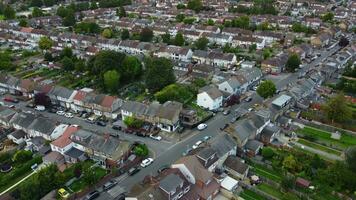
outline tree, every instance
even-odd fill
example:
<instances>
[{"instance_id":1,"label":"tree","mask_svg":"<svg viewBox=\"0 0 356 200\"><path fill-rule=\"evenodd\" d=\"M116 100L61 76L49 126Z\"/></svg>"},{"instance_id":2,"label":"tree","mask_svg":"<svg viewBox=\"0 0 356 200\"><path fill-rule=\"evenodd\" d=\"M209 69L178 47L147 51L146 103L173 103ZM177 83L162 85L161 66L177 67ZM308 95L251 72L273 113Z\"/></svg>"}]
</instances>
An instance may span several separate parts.
<instances>
[{"instance_id":1,"label":"tree","mask_svg":"<svg viewBox=\"0 0 356 200\"><path fill-rule=\"evenodd\" d=\"M17 163L24 163L28 161L32 158L32 153L33 152L24 150L20 150L16 152L13 157L12 160Z\"/></svg>"},{"instance_id":2,"label":"tree","mask_svg":"<svg viewBox=\"0 0 356 200\"><path fill-rule=\"evenodd\" d=\"M46 107L49 107L51 105L51 101L49 97L44 93L36 93L34 97L34 103L37 105L42 105Z\"/></svg>"},{"instance_id":3,"label":"tree","mask_svg":"<svg viewBox=\"0 0 356 200\"><path fill-rule=\"evenodd\" d=\"M177 101L183 103L185 103L192 99L194 96L194 94L186 87L182 85L176 84L170 84L159 91L154 95L158 102L159 101L160 103L164 103L167 101Z\"/></svg>"},{"instance_id":4,"label":"tree","mask_svg":"<svg viewBox=\"0 0 356 200\"><path fill-rule=\"evenodd\" d=\"M122 63L122 71L125 77L125 81L129 81L134 79L138 77L142 74L142 67L141 62L136 58L138 57L132 56L126 56Z\"/></svg>"},{"instance_id":5,"label":"tree","mask_svg":"<svg viewBox=\"0 0 356 200\"><path fill-rule=\"evenodd\" d=\"M130 34L128 30L127 29L123 29L121 33L121 38L122 40L126 40L130 38Z\"/></svg>"},{"instance_id":6,"label":"tree","mask_svg":"<svg viewBox=\"0 0 356 200\"><path fill-rule=\"evenodd\" d=\"M289 172L293 172L292 173L297 171L298 166L297 166L298 164L293 155L288 155L290 156L285 157L282 164L283 164L283 168L289 171Z\"/></svg>"},{"instance_id":7,"label":"tree","mask_svg":"<svg viewBox=\"0 0 356 200\"><path fill-rule=\"evenodd\" d=\"M56 14L61 17L64 18L66 15L67 17L68 11L64 6L59 6L61 7L58 7Z\"/></svg>"},{"instance_id":8,"label":"tree","mask_svg":"<svg viewBox=\"0 0 356 200\"><path fill-rule=\"evenodd\" d=\"M188 17L190 18L185 18L183 21L184 24L193 24L195 22L196 18L192 17Z\"/></svg>"},{"instance_id":9,"label":"tree","mask_svg":"<svg viewBox=\"0 0 356 200\"><path fill-rule=\"evenodd\" d=\"M63 19L62 24L65 26L74 26L76 22L76 20L75 16L74 11L73 11L69 9L66 14L64 18Z\"/></svg>"},{"instance_id":10,"label":"tree","mask_svg":"<svg viewBox=\"0 0 356 200\"><path fill-rule=\"evenodd\" d=\"M290 55L287 61L286 66L286 70L290 72L294 72L295 70L295 69L299 68L299 67L301 63L299 56L297 54L294 54Z\"/></svg>"},{"instance_id":11,"label":"tree","mask_svg":"<svg viewBox=\"0 0 356 200\"><path fill-rule=\"evenodd\" d=\"M163 43L170 44L171 42L170 34L168 32L166 33L161 36L162 38Z\"/></svg>"},{"instance_id":12,"label":"tree","mask_svg":"<svg viewBox=\"0 0 356 200\"><path fill-rule=\"evenodd\" d=\"M206 37L202 37L198 39L195 43L195 47L200 50L206 50L207 46L209 42L209 41Z\"/></svg>"},{"instance_id":13,"label":"tree","mask_svg":"<svg viewBox=\"0 0 356 200\"><path fill-rule=\"evenodd\" d=\"M10 51L0 51L0 70L11 70L16 67L12 61L12 55Z\"/></svg>"},{"instance_id":14,"label":"tree","mask_svg":"<svg viewBox=\"0 0 356 200\"><path fill-rule=\"evenodd\" d=\"M262 154L263 158L267 159L271 159L274 155L274 152L272 148L266 147L262 149Z\"/></svg>"},{"instance_id":15,"label":"tree","mask_svg":"<svg viewBox=\"0 0 356 200\"><path fill-rule=\"evenodd\" d=\"M38 43L40 49L43 50L47 50L51 49L53 45L53 41L49 38L44 36L42 37L41 37Z\"/></svg>"},{"instance_id":16,"label":"tree","mask_svg":"<svg viewBox=\"0 0 356 200\"><path fill-rule=\"evenodd\" d=\"M349 40L344 36L342 36L339 41L339 46L344 47L345 47L349 44Z\"/></svg>"},{"instance_id":17,"label":"tree","mask_svg":"<svg viewBox=\"0 0 356 200\"><path fill-rule=\"evenodd\" d=\"M269 48L265 48L264 50L263 48L263 58L266 59L270 57L271 55L270 49Z\"/></svg>"},{"instance_id":18,"label":"tree","mask_svg":"<svg viewBox=\"0 0 356 200\"><path fill-rule=\"evenodd\" d=\"M255 51L256 51L257 47L257 45L255 44L253 44L249 46L249 52L251 53Z\"/></svg>"},{"instance_id":19,"label":"tree","mask_svg":"<svg viewBox=\"0 0 356 200\"><path fill-rule=\"evenodd\" d=\"M73 52L71 48L69 47L64 47L60 54L60 58L69 57L67 58L72 58L73 56Z\"/></svg>"},{"instance_id":20,"label":"tree","mask_svg":"<svg viewBox=\"0 0 356 200\"><path fill-rule=\"evenodd\" d=\"M82 60L78 60L75 62L75 66L74 67L76 71L83 72L86 70L86 66L84 61Z\"/></svg>"},{"instance_id":21,"label":"tree","mask_svg":"<svg viewBox=\"0 0 356 200\"><path fill-rule=\"evenodd\" d=\"M179 13L178 16L177 14L175 18L177 22L183 22L184 18L185 20L185 15L183 13Z\"/></svg>"},{"instance_id":22,"label":"tree","mask_svg":"<svg viewBox=\"0 0 356 200\"><path fill-rule=\"evenodd\" d=\"M22 18L19 20L19 26L24 27L28 27L28 23L26 19Z\"/></svg>"},{"instance_id":23,"label":"tree","mask_svg":"<svg viewBox=\"0 0 356 200\"><path fill-rule=\"evenodd\" d=\"M150 28L146 27L142 29L140 33L140 41L146 42L150 42L152 40L153 36L153 32Z\"/></svg>"},{"instance_id":24,"label":"tree","mask_svg":"<svg viewBox=\"0 0 356 200\"><path fill-rule=\"evenodd\" d=\"M87 185L92 185L96 183L97 182L98 176L96 175L95 170L89 167L88 167L83 170L83 177L82 177L84 181Z\"/></svg>"},{"instance_id":25,"label":"tree","mask_svg":"<svg viewBox=\"0 0 356 200\"><path fill-rule=\"evenodd\" d=\"M146 157L148 154L149 153L148 148L145 144L139 144L134 148L134 152L137 156Z\"/></svg>"},{"instance_id":26,"label":"tree","mask_svg":"<svg viewBox=\"0 0 356 200\"><path fill-rule=\"evenodd\" d=\"M326 166L326 162L322 159L316 154L315 153L311 161L310 166L314 168L314 169L325 168Z\"/></svg>"},{"instance_id":27,"label":"tree","mask_svg":"<svg viewBox=\"0 0 356 200\"><path fill-rule=\"evenodd\" d=\"M211 26L215 25L215 22L211 19L209 18L207 21L207 25Z\"/></svg>"},{"instance_id":28,"label":"tree","mask_svg":"<svg viewBox=\"0 0 356 200\"><path fill-rule=\"evenodd\" d=\"M334 16L335 15L331 12L327 12L329 13L324 14L321 18L323 22L329 22L333 20Z\"/></svg>"},{"instance_id":29,"label":"tree","mask_svg":"<svg viewBox=\"0 0 356 200\"><path fill-rule=\"evenodd\" d=\"M55 5L55 3L58 3L54 0L44 0L43 2L45 6L49 7Z\"/></svg>"},{"instance_id":30,"label":"tree","mask_svg":"<svg viewBox=\"0 0 356 200\"><path fill-rule=\"evenodd\" d=\"M31 5L33 7L39 7L43 6L43 4L42 0L31 0L30 6Z\"/></svg>"},{"instance_id":31,"label":"tree","mask_svg":"<svg viewBox=\"0 0 356 200\"><path fill-rule=\"evenodd\" d=\"M76 33L87 34L96 34L100 33L100 27L97 23L93 22L79 22L81 23L77 23L74 27L74 29Z\"/></svg>"},{"instance_id":32,"label":"tree","mask_svg":"<svg viewBox=\"0 0 356 200\"><path fill-rule=\"evenodd\" d=\"M66 71L73 71L74 69L74 63L72 59L68 57L65 56L60 62L61 62L62 66L62 68Z\"/></svg>"},{"instance_id":33,"label":"tree","mask_svg":"<svg viewBox=\"0 0 356 200\"><path fill-rule=\"evenodd\" d=\"M348 168L353 171L356 172L356 146L352 146L354 147L349 147L346 152L345 154L346 158L345 160L347 165L348 165Z\"/></svg>"},{"instance_id":34,"label":"tree","mask_svg":"<svg viewBox=\"0 0 356 200\"><path fill-rule=\"evenodd\" d=\"M232 21L232 26L235 27L246 29L249 29L250 25L250 18L247 16L242 16Z\"/></svg>"},{"instance_id":35,"label":"tree","mask_svg":"<svg viewBox=\"0 0 356 200\"><path fill-rule=\"evenodd\" d=\"M109 28L107 28L103 30L102 35L103 37L107 38L111 38L113 35L113 33L111 29Z\"/></svg>"},{"instance_id":36,"label":"tree","mask_svg":"<svg viewBox=\"0 0 356 200\"><path fill-rule=\"evenodd\" d=\"M352 116L352 112L348 106L347 103L347 101L342 93L340 93L334 97L330 98L322 107L322 109L327 117L328 119L332 121L332 123L337 122L344 122L349 120Z\"/></svg>"},{"instance_id":37,"label":"tree","mask_svg":"<svg viewBox=\"0 0 356 200\"><path fill-rule=\"evenodd\" d=\"M271 97L275 94L276 90L276 87L274 83L270 80L265 80L267 81L263 81L258 87L257 90L257 94L258 94L262 97L266 99L267 98Z\"/></svg>"},{"instance_id":38,"label":"tree","mask_svg":"<svg viewBox=\"0 0 356 200\"><path fill-rule=\"evenodd\" d=\"M116 13L117 11L117 16L119 16L121 18L128 16L127 15L125 10L123 6L121 6L117 9Z\"/></svg>"},{"instance_id":39,"label":"tree","mask_svg":"<svg viewBox=\"0 0 356 200\"><path fill-rule=\"evenodd\" d=\"M42 10L40 8L36 7L35 7L32 12L32 17L40 17L44 15Z\"/></svg>"},{"instance_id":40,"label":"tree","mask_svg":"<svg viewBox=\"0 0 356 200\"><path fill-rule=\"evenodd\" d=\"M134 128L138 129L142 127L144 123L145 122L141 120L134 117L127 116L129 117L125 117L124 122L125 125L130 128Z\"/></svg>"},{"instance_id":41,"label":"tree","mask_svg":"<svg viewBox=\"0 0 356 200\"><path fill-rule=\"evenodd\" d=\"M182 33L178 32L180 33L177 33L174 40L174 44L178 46L183 46L185 42L184 38Z\"/></svg>"},{"instance_id":42,"label":"tree","mask_svg":"<svg viewBox=\"0 0 356 200\"><path fill-rule=\"evenodd\" d=\"M105 89L110 92L113 93L117 92L118 86L119 88L120 74L115 70L110 70L104 73L104 81Z\"/></svg>"},{"instance_id":43,"label":"tree","mask_svg":"<svg viewBox=\"0 0 356 200\"><path fill-rule=\"evenodd\" d=\"M50 52L46 52L44 55L44 59L47 61L52 62L54 59L51 53Z\"/></svg>"},{"instance_id":44,"label":"tree","mask_svg":"<svg viewBox=\"0 0 356 200\"><path fill-rule=\"evenodd\" d=\"M5 19L14 19L16 14L15 10L10 6L8 5L4 8L3 12L3 16L4 14Z\"/></svg>"},{"instance_id":45,"label":"tree","mask_svg":"<svg viewBox=\"0 0 356 200\"><path fill-rule=\"evenodd\" d=\"M166 86L175 82L175 77L173 69L173 65L171 61L168 59L164 58L160 57L162 58L148 58L146 61L146 75L145 79L146 87L152 91L157 91L161 89Z\"/></svg>"},{"instance_id":46,"label":"tree","mask_svg":"<svg viewBox=\"0 0 356 200\"><path fill-rule=\"evenodd\" d=\"M185 9L186 7L184 4L180 3L177 5L177 9Z\"/></svg>"},{"instance_id":47,"label":"tree","mask_svg":"<svg viewBox=\"0 0 356 200\"><path fill-rule=\"evenodd\" d=\"M199 12L203 7L201 0L189 0L187 6L187 8L196 11L194 12Z\"/></svg>"},{"instance_id":48,"label":"tree","mask_svg":"<svg viewBox=\"0 0 356 200\"><path fill-rule=\"evenodd\" d=\"M287 191L294 188L295 186L295 178L293 176L287 175L288 176L284 176L281 182L281 186L283 190L284 189L286 191Z\"/></svg>"}]
</instances>

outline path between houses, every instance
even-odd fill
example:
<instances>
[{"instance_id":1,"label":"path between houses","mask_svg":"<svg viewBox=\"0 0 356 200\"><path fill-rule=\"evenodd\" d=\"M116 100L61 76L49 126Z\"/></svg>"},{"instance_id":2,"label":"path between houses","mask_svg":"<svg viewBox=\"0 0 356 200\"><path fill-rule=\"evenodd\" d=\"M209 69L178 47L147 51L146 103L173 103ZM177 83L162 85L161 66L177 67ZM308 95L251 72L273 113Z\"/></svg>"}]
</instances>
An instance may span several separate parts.
<instances>
[{"instance_id":1,"label":"path between houses","mask_svg":"<svg viewBox=\"0 0 356 200\"><path fill-rule=\"evenodd\" d=\"M306 146L297 142L295 142L293 141L292 143L301 148L305 150L319 155L331 160L339 160L339 161L343 160L343 158L339 156L332 154L316 149Z\"/></svg>"}]
</instances>

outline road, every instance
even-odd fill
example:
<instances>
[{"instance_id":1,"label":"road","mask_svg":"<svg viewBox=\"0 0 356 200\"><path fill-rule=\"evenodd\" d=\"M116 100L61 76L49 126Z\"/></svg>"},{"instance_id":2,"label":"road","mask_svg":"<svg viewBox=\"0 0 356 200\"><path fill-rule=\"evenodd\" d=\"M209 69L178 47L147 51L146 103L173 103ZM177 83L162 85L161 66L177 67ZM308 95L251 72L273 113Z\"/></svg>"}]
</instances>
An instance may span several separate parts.
<instances>
[{"instance_id":1,"label":"road","mask_svg":"<svg viewBox=\"0 0 356 200\"><path fill-rule=\"evenodd\" d=\"M156 141L149 138L144 138L119 132L119 138L131 141L138 141L146 143L154 154L155 160L151 165L143 169L132 177L125 174L115 179L120 183L117 186L106 192L102 192L98 199L106 200L113 199L119 195L123 189L127 191L135 184L143 180L144 177L148 175L155 175L160 167L164 165L169 165L173 163L182 156L182 153L186 151L187 148L192 146L196 141L201 140L205 136L209 136L213 137L220 133L219 128L225 124L230 122L232 115L225 116L220 113L205 123L209 126L205 130L201 131L194 129L189 131L186 135L190 135L177 143L169 141ZM81 126L89 130L100 133L118 133L109 127L102 127L92 124L90 124L79 118L74 118L70 119L54 114L46 112L41 112L42 115L56 120L63 123L76 124ZM276 76L269 75L265 77L267 80L271 80L275 83L277 90L284 90L288 84L293 84L298 80L299 72L289 74L283 74ZM323 51L319 57L301 70L307 70L315 67L323 60L337 51L339 48L336 44L336 47L328 51ZM235 105L231 110L241 107L247 109L256 103L261 104L264 100L255 93L257 92L251 92L252 101L248 102L243 102L238 105ZM25 107L25 103L20 103L16 105L16 107L25 111L30 109Z\"/></svg>"}]
</instances>

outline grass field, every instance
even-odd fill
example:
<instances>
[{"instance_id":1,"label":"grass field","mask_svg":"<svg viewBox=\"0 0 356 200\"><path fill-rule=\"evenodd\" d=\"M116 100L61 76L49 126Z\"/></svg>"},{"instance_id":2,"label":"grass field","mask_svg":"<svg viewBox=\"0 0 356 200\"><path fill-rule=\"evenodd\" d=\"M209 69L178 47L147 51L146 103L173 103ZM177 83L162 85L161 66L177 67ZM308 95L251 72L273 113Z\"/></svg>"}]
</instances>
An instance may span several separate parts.
<instances>
[{"instance_id":1,"label":"grass field","mask_svg":"<svg viewBox=\"0 0 356 200\"><path fill-rule=\"evenodd\" d=\"M278 173L273 170L271 170L263 166L256 164L252 164L253 168L254 166L253 171L258 175L264 177L276 182L281 182L282 178L282 176Z\"/></svg>"},{"instance_id":2,"label":"grass field","mask_svg":"<svg viewBox=\"0 0 356 200\"><path fill-rule=\"evenodd\" d=\"M263 183L259 185L258 184L257 188L262 191L270 195L279 199L281 199L282 198L284 194L283 193L279 191L280 190L272 186L265 183Z\"/></svg>"},{"instance_id":3,"label":"grass field","mask_svg":"<svg viewBox=\"0 0 356 200\"><path fill-rule=\"evenodd\" d=\"M314 137L318 142L319 143L324 143L328 145L338 147L342 149L346 149L347 147L356 145L356 137L350 136L351 135L342 134L340 140L332 139L331 137L331 133L318 129L306 126L302 129L298 130L297 133L300 134L307 136Z\"/></svg>"},{"instance_id":4,"label":"grass field","mask_svg":"<svg viewBox=\"0 0 356 200\"><path fill-rule=\"evenodd\" d=\"M246 200L264 200L266 199L262 196L250 190L244 190L239 196L245 199Z\"/></svg>"},{"instance_id":5,"label":"grass field","mask_svg":"<svg viewBox=\"0 0 356 200\"><path fill-rule=\"evenodd\" d=\"M82 179L84 178L81 178L75 181L69 186L72 191L74 192L78 192L82 190L88 186L88 184ZM99 167L94 167L96 168L91 169L95 171L96 180L99 180L107 174L106 170Z\"/></svg>"},{"instance_id":6,"label":"grass field","mask_svg":"<svg viewBox=\"0 0 356 200\"><path fill-rule=\"evenodd\" d=\"M342 152L331 148L326 146L325 146L312 142L309 141L304 139L299 139L298 142L299 143L312 148L317 149L321 151L325 151L324 152L340 156Z\"/></svg>"}]
</instances>

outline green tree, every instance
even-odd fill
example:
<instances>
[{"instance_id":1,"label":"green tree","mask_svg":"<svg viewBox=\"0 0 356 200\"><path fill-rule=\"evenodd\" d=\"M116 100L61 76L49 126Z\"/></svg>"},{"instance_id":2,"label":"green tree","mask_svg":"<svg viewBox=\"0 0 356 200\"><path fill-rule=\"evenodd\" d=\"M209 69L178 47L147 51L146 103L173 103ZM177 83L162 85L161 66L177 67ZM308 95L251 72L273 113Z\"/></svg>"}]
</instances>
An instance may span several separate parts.
<instances>
[{"instance_id":1,"label":"green tree","mask_svg":"<svg viewBox=\"0 0 356 200\"><path fill-rule=\"evenodd\" d=\"M74 11L73 11L69 9L66 14L64 18L63 19L62 24L65 26L74 26L76 24L76 20L75 16Z\"/></svg>"},{"instance_id":2,"label":"green tree","mask_svg":"<svg viewBox=\"0 0 356 200\"><path fill-rule=\"evenodd\" d=\"M28 23L26 19L22 18L20 19L19 20L19 26L24 27L28 27Z\"/></svg>"},{"instance_id":3,"label":"green tree","mask_svg":"<svg viewBox=\"0 0 356 200\"><path fill-rule=\"evenodd\" d=\"M53 45L53 41L49 38L44 36L45 37L41 37L38 43L40 49L43 50L47 50L51 49Z\"/></svg>"},{"instance_id":4,"label":"green tree","mask_svg":"<svg viewBox=\"0 0 356 200\"><path fill-rule=\"evenodd\" d=\"M171 42L170 34L168 32L166 33L161 36L162 38L163 43L170 44Z\"/></svg>"},{"instance_id":5,"label":"green tree","mask_svg":"<svg viewBox=\"0 0 356 200\"><path fill-rule=\"evenodd\" d=\"M202 3L201 0L189 0L187 6L187 8L196 11L194 12L199 12L201 9L202 11L203 5Z\"/></svg>"},{"instance_id":6,"label":"green tree","mask_svg":"<svg viewBox=\"0 0 356 200\"><path fill-rule=\"evenodd\" d=\"M12 159L15 163L24 163L32 159L32 153L33 152L24 150L21 150L17 151L14 155Z\"/></svg>"},{"instance_id":7,"label":"green tree","mask_svg":"<svg viewBox=\"0 0 356 200\"><path fill-rule=\"evenodd\" d=\"M141 62L136 58L138 57L132 56L126 56L122 63L122 72L125 76L125 80L128 81L133 80L140 76L142 73L142 67Z\"/></svg>"},{"instance_id":8,"label":"green tree","mask_svg":"<svg viewBox=\"0 0 356 200\"><path fill-rule=\"evenodd\" d=\"M299 68L299 67L301 63L299 56L297 54L293 54L291 55L290 55L287 61L286 66L285 66L287 71L290 72L294 72L295 70L295 69Z\"/></svg>"},{"instance_id":9,"label":"green tree","mask_svg":"<svg viewBox=\"0 0 356 200\"><path fill-rule=\"evenodd\" d=\"M209 18L207 21L207 25L211 26L215 25L215 22L211 19Z\"/></svg>"},{"instance_id":10,"label":"green tree","mask_svg":"<svg viewBox=\"0 0 356 200\"><path fill-rule=\"evenodd\" d=\"M147 42L148 42L152 41L153 37L153 32L150 28L146 27L142 29L140 33L140 41Z\"/></svg>"},{"instance_id":11,"label":"green tree","mask_svg":"<svg viewBox=\"0 0 356 200\"><path fill-rule=\"evenodd\" d=\"M186 7L184 4L180 3L177 5L177 9L185 9Z\"/></svg>"},{"instance_id":12,"label":"green tree","mask_svg":"<svg viewBox=\"0 0 356 200\"><path fill-rule=\"evenodd\" d=\"M74 29L76 33L87 34L96 34L100 33L101 29L99 25L97 23L93 22L79 22L81 23L77 23L74 27Z\"/></svg>"},{"instance_id":13,"label":"green tree","mask_svg":"<svg viewBox=\"0 0 356 200\"><path fill-rule=\"evenodd\" d=\"M42 0L31 0L30 6L31 5L33 7L39 7L43 6L43 4Z\"/></svg>"},{"instance_id":14,"label":"green tree","mask_svg":"<svg viewBox=\"0 0 356 200\"><path fill-rule=\"evenodd\" d=\"M119 16L121 18L128 16L127 15L125 10L123 6L121 6L117 9L116 13L117 11L117 16Z\"/></svg>"},{"instance_id":15,"label":"green tree","mask_svg":"<svg viewBox=\"0 0 356 200\"><path fill-rule=\"evenodd\" d=\"M255 44L253 44L249 46L249 53L255 52L257 48L257 45Z\"/></svg>"},{"instance_id":16,"label":"green tree","mask_svg":"<svg viewBox=\"0 0 356 200\"><path fill-rule=\"evenodd\" d=\"M82 60L78 60L75 62L75 66L74 67L76 71L83 72L86 70L86 66L84 61Z\"/></svg>"},{"instance_id":17,"label":"green tree","mask_svg":"<svg viewBox=\"0 0 356 200\"><path fill-rule=\"evenodd\" d=\"M32 11L32 17L39 17L44 16L44 15L43 11L39 8L38 7L34 7L34 9Z\"/></svg>"},{"instance_id":18,"label":"green tree","mask_svg":"<svg viewBox=\"0 0 356 200\"><path fill-rule=\"evenodd\" d=\"M134 153L138 156L144 157L148 156L149 150L148 152L148 147L144 144L141 144L137 145L134 149Z\"/></svg>"},{"instance_id":19,"label":"green tree","mask_svg":"<svg viewBox=\"0 0 356 200\"><path fill-rule=\"evenodd\" d=\"M250 25L250 18L247 16L242 16L232 21L232 26L235 27L241 28L244 29L249 29Z\"/></svg>"},{"instance_id":20,"label":"green tree","mask_svg":"<svg viewBox=\"0 0 356 200\"><path fill-rule=\"evenodd\" d=\"M47 61L52 62L54 59L51 53L50 52L46 52L44 55L44 59Z\"/></svg>"},{"instance_id":21,"label":"green tree","mask_svg":"<svg viewBox=\"0 0 356 200\"><path fill-rule=\"evenodd\" d=\"M292 173L297 171L298 165L298 164L293 155L288 155L290 156L285 157L282 164L283 164L283 168L287 170Z\"/></svg>"},{"instance_id":22,"label":"green tree","mask_svg":"<svg viewBox=\"0 0 356 200\"><path fill-rule=\"evenodd\" d=\"M267 98L271 97L275 94L276 90L276 87L274 83L270 80L265 80L267 81L263 81L258 87L257 90L257 94L258 94L262 97L266 99Z\"/></svg>"},{"instance_id":23,"label":"green tree","mask_svg":"<svg viewBox=\"0 0 356 200\"><path fill-rule=\"evenodd\" d=\"M182 13L181 13L177 15L176 16L175 18L177 22L183 22L184 18L185 20L185 15Z\"/></svg>"},{"instance_id":24,"label":"green tree","mask_svg":"<svg viewBox=\"0 0 356 200\"><path fill-rule=\"evenodd\" d=\"M103 30L102 35L103 37L108 38L112 38L113 34L112 30L109 28L107 28Z\"/></svg>"},{"instance_id":25,"label":"green tree","mask_svg":"<svg viewBox=\"0 0 356 200\"><path fill-rule=\"evenodd\" d=\"M127 116L129 117L125 117L124 122L125 125L130 128L134 128L138 129L142 127L144 123L145 122L141 120L134 117Z\"/></svg>"},{"instance_id":26,"label":"green tree","mask_svg":"<svg viewBox=\"0 0 356 200\"><path fill-rule=\"evenodd\" d=\"M281 182L281 186L284 191L287 191L294 188L295 186L295 177L288 175L286 176L284 176Z\"/></svg>"},{"instance_id":27,"label":"green tree","mask_svg":"<svg viewBox=\"0 0 356 200\"><path fill-rule=\"evenodd\" d=\"M178 46L183 46L185 42L184 38L182 33L178 32L180 33L177 33L174 40L174 44Z\"/></svg>"},{"instance_id":28,"label":"green tree","mask_svg":"<svg viewBox=\"0 0 356 200\"><path fill-rule=\"evenodd\" d=\"M117 92L118 86L119 88L120 74L115 70L111 70L104 73L104 83L106 90L112 92L110 93L114 93Z\"/></svg>"},{"instance_id":29,"label":"green tree","mask_svg":"<svg viewBox=\"0 0 356 200\"><path fill-rule=\"evenodd\" d=\"M15 10L10 6L9 5L5 6L5 7L3 11L3 14L6 20L7 19L14 19L16 15L16 14Z\"/></svg>"},{"instance_id":30,"label":"green tree","mask_svg":"<svg viewBox=\"0 0 356 200\"><path fill-rule=\"evenodd\" d=\"M69 57L67 58L72 58L73 56L73 52L71 48L69 47L64 47L60 54L60 58Z\"/></svg>"},{"instance_id":31,"label":"green tree","mask_svg":"<svg viewBox=\"0 0 356 200\"><path fill-rule=\"evenodd\" d=\"M266 59L270 57L271 55L270 49L266 48L264 49L263 50L263 58Z\"/></svg>"},{"instance_id":32,"label":"green tree","mask_svg":"<svg viewBox=\"0 0 356 200\"><path fill-rule=\"evenodd\" d=\"M325 168L326 166L326 162L322 159L316 154L315 153L310 163L310 166L314 168L314 169Z\"/></svg>"},{"instance_id":33,"label":"green tree","mask_svg":"<svg viewBox=\"0 0 356 200\"><path fill-rule=\"evenodd\" d=\"M44 5L48 7L55 5L55 3L58 3L54 0L43 0Z\"/></svg>"},{"instance_id":34,"label":"green tree","mask_svg":"<svg viewBox=\"0 0 356 200\"><path fill-rule=\"evenodd\" d=\"M190 18L185 18L183 21L184 24L193 24L196 20L196 18L192 17L188 17Z\"/></svg>"},{"instance_id":35,"label":"green tree","mask_svg":"<svg viewBox=\"0 0 356 200\"><path fill-rule=\"evenodd\" d=\"M345 99L344 94L340 93L334 97L330 98L323 106L322 108L324 112L328 119L329 119L333 122L331 123L338 122L344 122L349 120L352 116L352 112L349 107L348 108L346 97Z\"/></svg>"},{"instance_id":36,"label":"green tree","mask_svg":"<svg viewBox=\"0 0 356 200\"><path fill-rule=\"evenodd\" d=\"M64 57L64 59L63 57L61 61L60 61L62 65L62 68L67 71L73 71L74 69L74 63L72 59L68 57Z\"/></svg>"},{"instance_id":37,"label":"green tree","mask_svg":"<svg viewBox=\"0 0 356 200\"><path fill-rule=\"evenodd\" d=\"M56 14L61 17L64 18L66 15L67 17L68 11L64 6L61 6L57 8Z\"/></svg>"},{"instance_id":38,"label":"green tree","mask_svg":"<svg viewBox=\"0 0 356 200\"><path fill-rule=\"evenodd\" d=\"M84 167L83 173L83 177L82 177L84 181L87 185L91 185L95 184L98 180L97 181L98 177L97 174L96 176L95 170L89 167L85 168Z\"/></svg>"},{"instance_id":39,"label":"green tree","mask_svg":"<svg viewBox=\"0 0 356 200\"><path fill-rule=\"evenodd\" d=\"M333 20L334 16L335 15L331 12L329 12L325 14L320 18L324 21L322 22L329 22Z\"/></svg>"},{"instance_id":40,"label":"green tree","mask_svg":"<svg viewBox=\"0 0 356 200\"><path fill-rule=\"evenodd\" d=\"M165 87L161 90L155 93L155 97L160 103L164 103L167 101L177 101L182 103L186 103L190 100L195 96L188 88L182 85L176 84L171 84Z\"/></svg>"},{"instance_id":41,"label":"green tree","mask_svg":"<svg viewBox=\"0 0 356 200\"><path fill-rule=\"evenodd\" d=\"M130 38L130 34L128 30L127 29L123 29L121 33L121 38L122 40L126 40Z\"/></svg>"},{"instance_id":42,"label":"green tree","mask_svg":"<svg viewBox=\"0 0 356 200\"><path fill-rule=\"evenodd\" d=\"M197 49L202 50L206 50L207 48L207 44L208 46L209 41L206 37L202 37L198 39L195 43L196 44L194 44Z\"/></svg>"},{"instance_id":43,"label":"green tree","mask_svg":"<svg viewBox=\"0 0 356 200\"><path fill-rule=\"evenodd\" d=\"M267 159L271 159L274 155L274 152L272 148L266 147L262 149L262 154L263 158Z\"/></svg>"},{"instance_id":44,"label":"green tree","mask_svg":"<svg viewBox=\"0 0 356 200\"><path fill-rule=\"evenodd\" d=\"M15 69L15 66L13 62L12 61L12 55L10 51L0 51L0 70L5 70L9 71L13 69L14 67Z\"/></svg>"},{"instance_id":45,"label":"green tree","mask_svg":"<svg viewBox=\"0 0 356 200\"><path fill-rule=\"evenodd\" d=\"M146 75L145 79L146 87L152 91L157 91L170 84L175 82L175 77L173 69L173 65L171 61L168 59L164 58L160 57L162 58L150 58L146 59Z\"/></svg>"}]
</instances>

